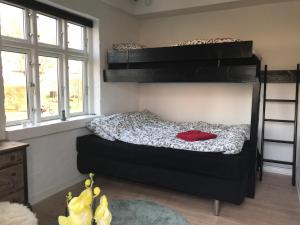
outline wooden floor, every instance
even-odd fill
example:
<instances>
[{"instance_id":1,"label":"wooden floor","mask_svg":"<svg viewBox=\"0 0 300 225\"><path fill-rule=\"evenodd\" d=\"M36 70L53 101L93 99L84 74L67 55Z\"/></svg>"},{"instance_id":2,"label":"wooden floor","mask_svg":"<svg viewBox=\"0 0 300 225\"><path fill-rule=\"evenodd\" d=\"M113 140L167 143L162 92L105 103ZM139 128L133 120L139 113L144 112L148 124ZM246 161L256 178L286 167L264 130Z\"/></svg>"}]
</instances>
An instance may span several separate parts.
<instances>
[{"instance_id":1,"label":"wooden floor","mask_svg":"<svg viewBox=\"0 0 300 225\"><path fill-rule=\"evenodd\" d=\"M214 216L212 212L212 205L213 201L195 196L164 189L114 179L104 178L98 178L97 183L101 185L102 192L106 194L109 199L140 199L153 201L171 208L180 213L189 221L191 225L300 225L300 208L296 188L292 186L290 177L271 174L266 174L262 183L257 182L257 193L255 199L246 199L244 203L239 206L226 203L222 203L221 213L219 217ZM75 194L82 190L82 184L78 184L65 191L59 193L33 206L33 208L39 219L41 225L46 225L60 214L64 214L65 200L65 195L67 191L71 191Z\"/></svg>"}]
</instances>

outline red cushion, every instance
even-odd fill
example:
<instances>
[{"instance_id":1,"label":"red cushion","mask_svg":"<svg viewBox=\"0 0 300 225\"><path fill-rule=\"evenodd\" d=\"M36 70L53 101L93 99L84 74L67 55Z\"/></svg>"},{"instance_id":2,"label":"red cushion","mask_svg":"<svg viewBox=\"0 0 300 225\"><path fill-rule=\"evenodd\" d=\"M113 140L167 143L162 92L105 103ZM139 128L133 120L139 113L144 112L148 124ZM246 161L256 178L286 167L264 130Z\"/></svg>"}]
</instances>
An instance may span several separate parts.
<instances>
[{"instance_id":1,"label":"red cushion","mask_svg":"<svg viewBox=\"0 0 300 225\"><path fill-rule=\"evenodd\" d=\"M215 134L204 132L197 130L188 130L190 131L182 132L177 134L176 137L183 140L191 142L202 140L214 139L218 136Z\"/></svg>"}]
</instances>

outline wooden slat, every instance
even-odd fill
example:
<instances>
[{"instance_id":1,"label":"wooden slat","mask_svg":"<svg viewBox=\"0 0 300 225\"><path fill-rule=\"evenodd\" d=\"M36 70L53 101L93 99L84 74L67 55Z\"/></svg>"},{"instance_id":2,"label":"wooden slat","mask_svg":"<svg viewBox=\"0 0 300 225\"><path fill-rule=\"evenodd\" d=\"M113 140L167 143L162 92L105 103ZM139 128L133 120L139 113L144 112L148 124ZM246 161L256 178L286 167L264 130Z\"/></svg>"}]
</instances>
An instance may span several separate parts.
<instances>
[{"instance_id":1,"label":"wooden slat","mask_svg":"<svg viewBox=\"0 0 300 225\"><path fill-rule=\"evenodd\" d=\"M271 71L267 71L267 82L270 83L295 83L296 81L296 75L297 71L295 70L273 70ZM263 70L261 73L261 81L264 81L263 76Z\"/></svg>"},{"instance_id":2,"label":"wooden slat","mask_svg":"<svg viewBox=\"0 0 300 225\"><path fill-rule=\"evenodd\" d=\"M296 121L294 120L289 120L275 119L264 119L264 121L272 122L287 123L293 123Z\"/></svg>"},{"instance_id":3,"label":"wooden slat","mask_svg":"<svg viewBox=\"0 0 300 225\"><path fill-rule=\"evenodd\" d=\"M263 139L264 141L269 142L279 143L286 144L294 144L294 141L279 140L275 139Z\"/></svg>"},{"instance_id":4,"label":"wooden slat","mask_svg":"<svg viewBox=\"0 0 300 225\"><path fill-rule=\"evenodd\" d=\"M289 165L293 165L293 162L282 161L278 160L268 159L264 159L263 161L267 162L280 164Z\"/></svg>"},{"instance_id":5,"label":"wooden slat","mask_svg":"<svg viewBox=\"0 0 300 225\"><path fill-rule=\"evenodd\" d=\"M265 99L266 102L275 102L288 103L292 103L296 102L296 100L288 99Z\"/></svg>"},{"instance_id":6,"label":"wooden slat","mask_svg":"<svg viewBox=\"0 0 300 225\"><path fill-rule=\"evenodd\" d=\"M256 76L256 66L225 66L220 68L216 67L189 67L169 68L147 69L128 69L104 70L104 82L135 82L139 83L162 82L227 82L237 83L248 82L255 82Z\"/></svg>"}]
</instances>

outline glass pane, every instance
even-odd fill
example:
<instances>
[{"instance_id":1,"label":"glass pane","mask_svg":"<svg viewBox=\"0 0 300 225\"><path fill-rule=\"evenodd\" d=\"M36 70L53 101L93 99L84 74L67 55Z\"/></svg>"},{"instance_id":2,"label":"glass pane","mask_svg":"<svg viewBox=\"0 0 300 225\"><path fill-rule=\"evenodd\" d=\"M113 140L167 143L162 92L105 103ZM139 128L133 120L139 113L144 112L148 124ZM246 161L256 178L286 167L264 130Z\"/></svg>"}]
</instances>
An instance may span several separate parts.
<instances>
[{"instance_id":1,"label":"glass pane","mask_svg":"<svg viewBox=\"0 0 300 225\"><path fill-rule=\"evenodd\" d=\"M0 4L0 11L1 31L1 35L16 38L20 38L24 39L25 37L24 32L25 34L24 23L24 13L23 9L9 5L1 3Z\"/></svg>"},{"instance_id":2,"label":"glass pane","mask_svg":"<svg viewBox=\"0 0 300 225\"><path fill-rule=\"evenodd\" d=\"M39 42L48 44L57 45L57 20L53 18L39 14L37 14L38 18L37 21L38 39Z\"/></svg>"},{"instance_id":3,"label":"glass pane","mask_svg":"<svg viewBox=\"0 0 300 225\"><path fill-rule=\"evenodd\" d=\"M69 60L69 101L70 113L76 113L83 112L83 67L84 63L81 61L73 60Z\"/></svg>"},{"instance_id":4,"label":"glass pane","mask_svg":"<svg viewBox=\"0 0 300 225\"><path fill-rule=\"evenodd\" d=\"M84 49L83 46L83 27L70 23L67 24L68 28L68 48L70 48L82 50Z\"/></svg>"},{"instance_id":5,"label":"glass pane","mask_svg":"<svg viewBox=\"0 0 300 225\"><path fill-rule=\"evenodd\" d=\"M26 54L11 52L2 51L1 54L2 58L3 74L4 83L5 101L5 105L6 121L9 122L28 119L27 93L26 76Z\"/></svg>"},{"instance_id":6,"label":"glass pane","mask_svg":"<svg viewBox=\"0 0 300 225\"><path fill-rule=\"evenodd\" d=\"M58 91L58 58L51 57L39 56L39 62L40 64L39 71L40 91L41 117L57 116L59 114L58 111L58 102L59 98Z\"/></svg>"}]
</instances>

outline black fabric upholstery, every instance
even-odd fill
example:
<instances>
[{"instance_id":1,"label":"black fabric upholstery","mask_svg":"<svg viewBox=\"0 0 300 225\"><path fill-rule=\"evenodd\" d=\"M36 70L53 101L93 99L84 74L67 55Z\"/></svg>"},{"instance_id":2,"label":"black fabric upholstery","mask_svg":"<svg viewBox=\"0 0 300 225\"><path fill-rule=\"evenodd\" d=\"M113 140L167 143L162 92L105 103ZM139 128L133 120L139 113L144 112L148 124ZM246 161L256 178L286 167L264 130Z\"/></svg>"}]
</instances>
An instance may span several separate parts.
<instances>
[{"instance_id":1,"label":"black fabric upholstery","mask_svg":"<svg viewBox=\"0 0 300 225\"><path fill-rule=\"evenodd\" d=\"M112 176L150 184L157 185L206 197L239 204L241 203L247 194L250 163L249 157L251 150L249 143L245 142L243 150L240 154L234 155L225 155L221 153L206 153L182 150L136 145L117 141L111 142L93 135L88 135L77 138L77 149L78 153L77 162L78 168L81 173L95 172L97 174Z\"/></svg>"},{"instance_id":2,"label":"black fabric upholstery","mask_svg":"<svg viewBox=\"0 0 300 225\"><path fill-rule=\"evenodd\" d=\"M150 146L137 145L116 141L109 141L98 137L94 135L89 135L78 138L78 151L95 155L104 158L118 160L125 162L132 163L161 168L163 168L204 175L221 178L238 179L242 177L247 170L248 151L243 151L239 154L235 155L225 155L221 153L208 153L182 150L166 148L161 148Z\"/></svg>"}]
</instances>

